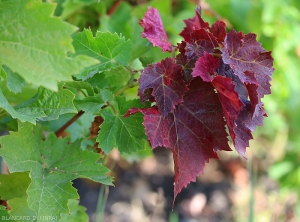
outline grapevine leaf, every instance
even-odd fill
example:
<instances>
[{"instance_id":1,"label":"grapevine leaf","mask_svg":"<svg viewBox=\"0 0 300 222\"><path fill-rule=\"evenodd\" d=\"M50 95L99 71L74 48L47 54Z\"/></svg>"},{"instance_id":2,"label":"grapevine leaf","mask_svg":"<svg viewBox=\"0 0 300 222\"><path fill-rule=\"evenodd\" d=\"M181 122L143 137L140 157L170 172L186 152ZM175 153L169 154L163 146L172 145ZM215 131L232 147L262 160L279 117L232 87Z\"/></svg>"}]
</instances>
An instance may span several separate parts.
<instances>
[{"instance_id":1,"label":"grapevine leaf","mask_svg":"<svg viewBox=\"0 0 300 222\"><path fill-rule=\"evenodd\" d=\"M219 62L219 67L216 72L220 75L225 76L231 78L233 82L235 85L235 90L238 94L242 101L247 101L248 99L248 92L245 85L233 71L229 65L224 63L222 59L220 59Z\"/></svg>"},{"instance_id":2,"label":"grapevine leaf","mask_svg":"<svg viewBox=\"0 0 300 222\"><path fill-rule=\"evenodd\" d=\"M98 93L100 88L101 89L108 88L109 86L109 81L106 77L105 79L105 74L103 73L98 73L96 74L92 77L86 80L86 82L90 84L94 89L94 91Z\"/></svg>"},{"instance_id":3,"label":"grapevine leaf","mask_svg":"<svg viewBox=\"0 0 300 222\"><path fill-rule=\"evenodd\" d=\"M18 119L22 121L23 122L28 122L35 123L35 117L40 117L40 114L32 113L29 117L28 115L21 112L16 111L9 103L6 98L3 94L1 88L0 91L0 108L4 109L7 112L12 116L12 118Z\"/></svg>"},{"instance_id":4,"label":"grapevine leaf","mask_svg":"<svg viewBox=\"0 0 300 222\"><path fill-rule=\"evenodd\" d=\"M138 81L140 85L138 94L142 97L142 103L147 98L149 98L149 93L151 92L151 95L155 97L157 106L163 117L164 117L174 110L175 106L183 101L183 94L189 90L182 79L182 69L180 65L175 64L173 59L168 58L161 61L161 63L152 64L143 70L141 76ZM147 94L143 96L144 92ZM147 89L151 89L151 91L147 90Z\"/></svg>"},{"instance_id":5,"label":"grapevine leaf","mask_svg":"<svg viewBox=\"0 0 300 222\"><path fill-rule=\"evenodd\" d=\"M143 66L144 67L148 66L149 64L154 63L154 59L151 57L140 57L139 59Z\"/></svg>"},{"instance_id":6,"label":"grapevine leaf","mask_svg":"<svg viewBox=\"0 0 300 222\"><path fill-rule=\"evenodd\" d=\"M234 144L235 149L245 158L245 153L246 147L250 145L248 142L252 137L251 132L247 126L248 125L244 126L238 123L238 118L241 118L241 111L245 105L241 100L238 94L235 90L235 85L231 78L226 77L222 76L216 76L212 81L213 86L216 88L223 110L224 116L226 120L230 135ZM238 141L244 141L244 146L241 146L241 143Z\"/></svg>"},{"instance_id":7,"label":"grapevine leaf","mask_svg":"<svg viewBox=\"0 0 300 222\"><path fill-rule=\"evenodd\" d=\"M180 53L176 56L176 63L182 66L183 72L183 78L186 83L189 83L192 79L192 68L194 68L196 60L196 58L194 58L188 59L186 55L186 44L188 44L184 41L180 42L177 47Z\"/></svg>"},{"instance_id":8,"label":"grapevine leaf","mask_svg":"<svg viewBox=\"0 0 300 222\"><path fill-rule=\"evenodd\" d=\"M112 69L108 71L103 72L104 76L106 77L103 79L108 81L108 88L113 92L115 92L121 88L126 85L132 76L131 74L125 67L119 66L119 67Z\"/></svg>"},{"instance_id":9,"label":"grapevine leaf","mask_svg":"<svg viewBox=\"0 0 300 222\"><path fill-rule=\"evenodd\" d=\"M251 104L246 104L242 109L234 123L239 127L235 127L234 130L235 138L234 142L235 148L244 158L245 156L246 147L249 147L249 140L254 138L253 137L251 133L255 130L256 126L263 126L263 119L266 114L265 110L263 108L258 110L258 115L254 116L252 114Z\"/></svg>"},{"instance_id":10,"label":"grapevine leaf","mask_svg":"<svg viewBox=\"0 0 300 222\"><path fill-rule=\"evenodd\" d=\"M59 115L66 113L76 113L77 111L73 103L74 97L73 93L66 89L60 89L57 93L50 90L39 87L37 96L31 100L19 105L15 107L15 110L31 120L27 122L35 123L35 119L48 120L52 120L57 119Z\"/></svg>"},{"instance_id":11,"label":"grapevine leaf","mask_svg":"<svg viewBox=\"0 0 300 222\"><path fill-rule=\"evenodd\" d=\"M103 100L103 101L108 102L113 100L114 98L114 96L112 92L106 89L104 89L100 91L100 95Z\"/></svg>"},{"instance_id":12,"label":"grapevine leaf","mask_svg":"<svg viewBox=\"0 0 300 222\"><path fill-rule=\"evenodd\" d=\"M94 90L92 86L88 82L78 81L74 81L72 82L68 82L64 84L64 87L67 88L73 88L79 90L85 90L89 96L94 96Z\"/></svg>"},{"instance_id":13,"label":"grapevine leaf","mask_svg":"<svg viewBox=\"0 0 300 222\"><path fill-rule=\"evenodd\" d=\"M120 37L115 33L113 34L109 32L97 32L95 38L90 30L86 29L74 35L73 38L74 39L73 44L77 55L84 54L96 59L100 61L100 63L87 68L86 68L74 77L85 80L100 72L121 66L127 66L130 59L132 48L132 44L130 40L125 40L125 38L121 36Z\"/></svg>"},{"instance_id":14,"label":"grapevine leaf","mask_svg":"<svg viewBox=\"0 0 300 222\"><path fill-rule=\"evenodd\" d=\"M135 14L132 10L132 8L128 2L122 2L117 8L113 14L109 15L101 15L101 24L98 31L108 31L112 33L121 33L127 38L131 40L132 44L132 48L131 61L135 60L148 51L150 47L149 42L145 39L140 37L140 32L142 31L142 27L139 24L138 20L139 20Z\"/></svg>"},{"instance_id":15,"label":"grapevine leaf","mask_svg":"<svg viewBox=\"0 0 300 222\"><path fill-rule=\"evenodd\" d=\"M229 77L218 75L216 77L216 69L219 68L219 59L214 58L213 56L207 53L203 53L205 54L197 60L195 67L192 74L194 76L201 76L202 80L207 82L211 82L213 86L214 86L218 93L219 99L222 106L224 115L228 128L231 137L234 144L235 148L241 155L245 157L245 151L248 144L249 147L249 140L252 139L251 130L244 124L237 124L238 118L242 117L239 115L242 109L245 105L240 98L244 98L244 95L239 95L238 93L239 91L235 84L234 80L227 69L227 74ZM247 118L246 111L244 111L245 113L241 115ZM236 89L238 90L236 93ZM247 120L248 122L251 120Z\"/></svg>"},{"instance_id":16,"label":"grapevine leaf","mask_svg":"<svg viewBox=\"0 0 300 222\"><path fill-rule=\"evenodd\" d=\"M22 89L26 84L25 80L18 74L14 72L13 72L6 66L2 66L4 72L5 72L7 84L7 88L12 92L14 93L18 93L22 91Z\"/></svg>"},{"instance_id":17,"label":"grapevine leaf","mask_svg":"<svg viewBox=\"0 0 300 222\"><path fill-rule=\"evenodd\" d=\"M0 154L3 158L11 172L25 172L29 171L31 182L27 190L29 208L35 211L37 217L37 221L42 221L42 216L51 216L59 218L61 213L69 213L67 205L68 199L73 199L78 198L78 194L72 186L71 181L77 178L87 178L100 183L111 184L111 179L106 176L108 169L101 165L94 163L101 157L97 154L86 150L82 151L80 148L80 141L69 144L68 138L58 140L52 132L43 142L42 129L39 125L35 127L28 123L19 123L19 132L10 132L10 136L4 136L0 138L1 147Z\"/></svg>"},{"instance_id":18,"label":"grapevine leaf","mask_svg":"<svg viewBox=\"0 0 300 222\"><path fill-rule=\"evenodd\" d=\"M195 181L196 177L199 173L203 173L203 169L206 162L211 158L218 158L216 150L231 150L228 144L227 135L221 106L217 95L214 91L213 86L209 83L204 82L198 77L190 82L190 89L185 95L183 99L183 103L178 104L173 112L164 117L161 115L156 107L142 109L134 108L129 110L125 115L126 116L139 112L144 114L144 124L148 138L149 138L152 148L163 146L171 149L173 153L175 174L174 187L174 196L175 198L182 188L187 186L191 181Z\"/></svg>"},{"instance_id":19,"label":"grapevine leaf","mask_svg":"<svg viewBox=\"0 0 300 222\"><path fill-rule=\"evenodd\" d=\"M98 112L99 112L102 107L102 106L106 104L103 100L99 94L94 95L96 96L89 96L82 99L76 99L75 98L74 103L78 111L81 110L85 111L86 113L90 113L92 114Z\"/></svg>"},{"instance_id":20,"label":"grapevine leaf","mask_svg":"<svg viewBox=\"0 0 300 222\"><path fill-rule=\"evenodd\" d=\"M184 20L184 22L186 25L186 26L180 34L180 36L182 36L186 42L191 42L191 33L195 30L203 29L207 29L209 26L210 25L206 22L204 22L200 14L200 10L198 7L196 11L196 16L190 19Z\"/></svg>"},{"instance_id":21,"label":"grapevine leaf","mask_svg":"<svg viewBox=\"0 0 300 222\"><path fill-rule=\"evenodd\" d=\"M0 14L0 22L1 20L0 31L1 35L0 40L0 61L27 81L36 85L45 87L52 90L57 90L57 81L70 81L72 75L77 73L86 66L91 66L98 61L86 56L68 57L67 53L73 51L71 34L76 31L75 27L60 20L59 18L51 16L54 12L55 4L43 3L39 1L29 0L14 0L10 1L1 1Z\"/></svg>"},{"instance_id":22,"label":"grapevine leaf","mask_svg":"<svg viewBox=\"0 0 300 222\"><path fill-rule=\"evenodd\" d=\"M216 48L218 45L218 43L215 37L209 32L203 29L198 29L200 30L194 30L191 35L192 41L191 43L187 43L186 50L186 54L188 59L191 59L200 56L202 56L204 52L211 53L213 53L215 47Z\"/></svg>"},{"instance_id":23,"label":"grapevine leaf","mask_svg":"<svg viewBox=\"0 0 300 222\"><path fill-rule=\"evenodd\" d=\"M262 48L260 43L256 41L256 34L250 33L244 36L241 32L237 32L232 29L227 35L224 42L224 47L222 48L222 52L223 60L225 64L229 64L234 72L244 84L250 84L252 85L247 87L252 109L253 115L255 116L259 114L262 108L262 104L261 99L267 94L271 94L270 85L271 76L274 69L272 68L273 64L273 59L271 56L271 52L266 51Z\"/></svg>"},{"instance_id":24,"label":"grapevine leaf","mask_svg":"<svg viewBox=\"0 0 300 222\"><path fill-rule=\"evenodd\" d=\"M140 25L144 28L144 32L142 33L142 37L147 39L155 46L157 46L161 48L163 52L168 51L172 52L172 46L170 42L164 29L164 27L159 13L157 9L150 7L148 7L148 9L144 16L144 18L140 21Z\"/></svg>"},{"instance_id":25,"label":"grapevine leaf","mask_svg":"<svg viewBox=\"0 0 300 222\"><path fill-rule=\"evenodd\" d=\"M144 106L137 100L133 100L125 101L125 97L116 97L118 108L118 114L116 111L105 109L101 112L102 117L103 115L104 121L100 127L101 129L96 140L103 151L107 154L114 148L118 148L121 153L129 153L136 152L140 150L144 150L144 145L147 138L146 138L142 124L143 119L142 115L136 115L129 118L123 118L123 116L129 108L134 107L140 108Z\"/></svg>"},{"instance_id":26,"label":"grapevine leaf","mask_svg":"<svg viewBox=\"0 0 300 222\"><path fill-rule=\"evenodd\" d=\"M195 68L193 69L192 76L195 77L199 76L204 80L202 81L211 82L215 73L215 71L219 66L219 59L213 58L215 57L205 52L203 56L199 57L195 65Z\"/></svg>"},{"instance_id":27,"label":"grapevine leaf","mask_svg":"<svg viewBox=\"0 0 300 222\"><path fill-rule=\"evenodd\" d=\"M68 207L70 211L70 213L68 214L62 213L61 216L61 220L60 218L59 222L88 222L89 220L89 219L86 213L85 214L86 208L84 207L79 205L79 201L77 200L70 199L68 202Z\"/></svg>"},{"instance_id":28,"label":"grapevine leaf","mask_svg":"<svg viewBox=\"0 0 300 222\"><path fill-rule=\"evenodd\" d=\"M223 21L219 21L219 20L215 22L212 26L212 27L209 28L210 31L220 44L223 44L225 38L227 34L226 31L226 25Z\"/></svg>"},{"instance_id":29,"label":"grapevine leaf","mask_svg":"<svg viewBox=\"0 0 300 222\"><path fill-rule=\"evenodd\" d=\"M112 101L114 99L114 95L108 90L104 89L99 92L100 93L93 95L95 96L88 96L81 99L76 99L75 98L74 103L78 111L81 110L86 111L84 112L89 113L91 114L99 112L102 107L107 104L108 101Z\"/></svg>"}]
</instances>

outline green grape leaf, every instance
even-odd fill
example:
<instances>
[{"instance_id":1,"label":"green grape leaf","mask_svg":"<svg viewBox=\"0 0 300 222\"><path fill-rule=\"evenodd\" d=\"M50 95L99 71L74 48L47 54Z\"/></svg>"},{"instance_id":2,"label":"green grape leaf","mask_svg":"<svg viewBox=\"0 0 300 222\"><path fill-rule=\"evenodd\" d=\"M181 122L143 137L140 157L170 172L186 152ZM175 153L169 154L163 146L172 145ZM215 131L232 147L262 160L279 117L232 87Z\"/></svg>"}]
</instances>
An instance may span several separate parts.
<instances>
[{"instance_id":1,"label":"green grape leaf","mask_svg":"<svg viewBox=\"0 0 300 222\"><path fill-rule=\"evenodd\" d=\"M74 101L75 107L76 105L77 110L82 110L86 112L86 113L90 113L92 114L98 112L99 112L102 107L102 106L106 104L103 100L99 94L94 95L96 96L89 96L82 99L75 99Z\"/></svg>"},{"instance_id":2,"label":"green grape leaf","mask_svg":"<svg viewBox=\"0 0 300 222\"><path fill-rule=\"evenodd\" d=\"M127 84L131 77L131 75L128 70L125 69L125 67L119 66L119 67L112 69L108 71L103 72L104 76L105 74L105 79L108 81L109 87L112 92L115 92Z\"/></svg>"},{"instance_id":3,"label":"green grape leaf","mask_svg":"<svg viewBox=\"0 0 300 222\"><path fill-rule=\"evenodd\" d=\"M45 141L43 140L42 129L40 125L34 126L29 123L23 123L19 122L19 132L12 132L7 136L0 137L0 142L1 146L0 153L9 168L10 172L25 172L29 171L31 182L27 190L29 208L35 211L37 218L37 222L42 221L42 216L60 218L60 214L69 212L67 204L69 199L77 199L78 195L75 188L72 187L71 181L77 178L87 178L108 185L112 185L111 178L104 175L109 171L103 165L95 163L99 160L100 155L96 153L86 150L81 150L80 145L81 141L78 140L70 144L68 138L63 139L59 139L52 133L49 134Z\"/></svg>"},{"instance_id":4,"label":"green grape leaf","mask_svg":"<svg viewBox=\"0 0 300 222\"><path fill-rule=\"evenodd\" d=\"M0 199L4 200L8 200L13 198L20 197L26 195L26 191L31 181L29 177L29 176L28 172L17 172L15 173L11 173L7 175L5 174L0 175Z\"/></svg>"},{"instance_id":5,"label":"green grape leaf","mask_svg":"<svg viewBox=\"0 0 300 222\"><path fill-rule=\"evenodd\" d=\"M36 118L46 121L47 120L52 120L56 119L61 115L67 113L76 113L77 111L73 103L74 97L75 97L73 93L66 89L60 89L57 93L50 90L41 87L38 89L38 93L36 97L30 100L15 107L15 110L19 113L21 113L27 117L31 117L31 120L27 122L35 123Z\"/></svg>"},{"instance_id":6,"label":"green grape leaf","mask_svg":"<svg viewBox=\"0 0 300 222\"><path fill-rule=\"evenodd\" d=\"M75 82L68 82L64 84L64 87L67 88L72 88L80 90L84 89L85 90L86 90L88 96L94 96L94 90L92 86L87 82L77 81L73 81Z\"/></svg>"},{"instance_id":7,"label":"green grape leaf","mask_svg":"<svg viewBox=\"0 0 300 222\"><path fill-rule=\"evenodd\" d=\"M66 213L61 214L61 220L60 218L59 222L88 222L89 220L89 219L86 213L85 214L86 208L84 207L79 205L79 201L77 200L70 199L68 202L68 207L70 211L70 214L64 214Z\"/></svg>"},{"instance_id":8,"label":"green grape leaf","mask_svg":"<svg viewBox=\"0 0 300 222\"><path fill-rule=\"evenodd\" d=\"M151 45L148 40L140 37L140 34L143 30L139 23L141 16L138 16L133 13L134 8L132 8L128 2L123 1L112 15L103 15L101 18L101 23L99 29L101 31L108 31L112 33L121 33L127 38L131 40L132 44L132 52L131 61L139 57L150 49Z\"/></svg>"},{"instance_id":9,"label":"green grape leaf","mask_svg":"<svg viewBox=\"0 0 300 222\"><path fill-rule=\"evenodd\" d=\"M109 80L106 78L105 77L104 73L98 73L96 74L92 77L86 80L87 83L91 84L92 88L93 87L95 91L99 92L98 88L99 89L101 89L108 88L109 86Z\"/></svg>"},{"instance_id":10,"label":"green grape leaf","mask_svg":"<svg viewBox=\"0 0 300 222\"><path fill-rule=\"evenodd\" d=\"M55 8L55 4L43 3L41 1L29 0L2 0L0 3L0 31L1 35L0 40L0 62L6 65L14 72L16 72L28 82L39 86L43 86L52 90L57 90L57 81L70 81L72 76L84 68L96 64L96 60L86 56L82 55L75 57L67 57L68 52L74 53L74 49L72 46L72 38L69 36L76 31L76 27L62 21L57 17L52 16Z\"/></svg>"},{"instance_id":11,"label":"green grape leaf","mask_svg":"<svg viewBox=\"0 0 300 222\"><path fill-rule=\"evenodd\" d=\"M20 112L16 111L9 103L6 98L3 94L1 88L0 90L0 108L4 109L4 110L12 116L12 118L18 119L22 121L23 122L30 122L34 124L37 117L40 117L40 114L38 113L32 113L28 116L27 114Z\"/></svg>"},{"instance_id":12,"label":"green grape leaf","mask_svg":"<svg viewBox=\"0 0 300 222\"><path fill-rule=\"evenodd\" d=\"M108 101L112 101L114 98L114 96L111 91L110 91L106 89L102 89L104 90L100 90L100 93L93 96L88 96L84 98L80 99L75 99L74 101L75 107L76 105L77 110L82 110L86 112L87 113L93 114L99 112L102 107L107 104Z\"/></svg>"},{"instance_id":13,"label":"green grape leaf","mask_svg":"<svg viewBox=\"0 0 300 222\"><path fill-rule=\"evenodd\" d=\"M106 102L112 101L114 98L114 96L112 92L106 89L104 89L100 91L101 98Z\"/></svg>"},{"instance_id":14,"label":"green grape leaf","mask_svg":"<svg viewBox=\"0 0 300 222\"><path fill-rule=\"evenodd\" d=\"M2 67L3 69L4 74L6 75L7 87L10 91L14 93L18 93L22 91L22 89L26 84L25 80L17 73L11 71L8 67L3 65Z\"/></svg>"},{"instance_id":15,"label":"green grape leaf","mask_svg":"<svg viewBox=\"0 0 300 222\"><path fill-rule=\"evenodd\" d=\"M0 219L1 217L2 221L9 222L14 222L16 221L11 218L13 217L9 215L5 207L5 206L0 205Z\"/></svg>"},{"instance_id":16,"label":"green grape leaf","mask_svg":"<svg viewBox=\"0 0 300 222\"><path fill-rule=\"evenodd\" d=\"M149 64L154 63L154 59L151 57L140 57L139 59L144 67L147 67Z\"/></svg>"},{"instance_id":17,"label":"green grape leaf","mask_svg":"<svg viewBox=\"0 0 300 222\"><path fill-rule=\"evenodd\" d=\"M109 32L97 32L95 38L90 30L86 29L81 32L74 35L73 38L74 39L73 44L77 55L87 55L100 61L100 63L84 69L78 74L74 77L85 80L89 78L96 74L96 73L111 69L120 66L124 66L128 65L128 61L130 60L132 48L132 44L130 40L125 40L125 38L121 36L120 37L115 33L113 34Z\"/></svg>"},{"instance_id":18,"label":"green grape leaf","mask_svg":"<svg viewBox=\"0 0 300 222\"><path fill-rule=\"evenodd\" d=\"M143 107L139 100L133 100L125 101L125 97L116 97L117 105L119 110L112 111L114 110L104 109L101 113L105 121L100 125L100 130L96 140L103 151L107 154L114 148L118 148L121 153L131 153L146 149L145 148L145 144L146 138L144 128L142 124L143 120L143 115L131 116L128 118L123 118L123 116L130 107Z\"/></svg>"}]
</instances>

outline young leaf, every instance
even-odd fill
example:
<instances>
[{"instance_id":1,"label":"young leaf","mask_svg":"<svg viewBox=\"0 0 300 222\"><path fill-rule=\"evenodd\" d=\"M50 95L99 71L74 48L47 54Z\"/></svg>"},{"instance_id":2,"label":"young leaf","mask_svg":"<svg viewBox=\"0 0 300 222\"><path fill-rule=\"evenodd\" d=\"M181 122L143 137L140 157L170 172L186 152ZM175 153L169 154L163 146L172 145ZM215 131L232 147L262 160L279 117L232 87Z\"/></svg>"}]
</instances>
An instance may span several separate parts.
<instances>
[{"instance_id":1,"label":"young leaf","mask_svg":"<svg viewBox=\"0 0 300 222\"><path fill-rule=\"evenodd\" d=\"M200 30L194 30L191 34L191 41L189 44L188 42L185 51L186 49L186 55L188 59L191 59L196 58L203 55L205 51L206 52L209 53L213 53L214 49L214 48L218 47L218 43L215 37L209 32L203 29L198 29Z\"/></svg>"},{"instance_id":2,"label":"young leaf","mask_svg":"<svg viewBox=\"0 0 300 222\"><path fill-rule=\"evenodd\" d=\"M75 27L62 21L56 17L52 17L55 5L32 0L14 0L10 1L0 1L0 28L1 32L0 43L0 62L9 67L14 72L16 72L27 81L36 85L45 87L52 90L57 90L57 81L70 81L72 76L85 67L93 65L98 61L83 55L72 58L67 56L67 52L73 52L74 50L71 43L73 39L69 36L76 31Z\"/></svg>"},{"instance_id":3,"label":"young leaf","mask_svg":"<svg viewBox=\"0 0 300 222\"><path fill-rule=\"evenodd\" d=\"M44 142L42 138L42 130L40 126L34 126L28 123L19 123L19 132L10 132L10 136L4 136L0 138L1 147L0 154L3 158L11 172L30 172L31 182L27 190L29 208L35 211L37 218L37 222L42 221L42 216L53 216L59 218L61 213L69 213L67 205L68 199L74 199L78 198L78 194L72 186L71 181L77 178L88 178L94 181L111 185L111 179L106 176L108 169L101 165L96 163L100 156L96 153L80 150L80 140L68 145L68 139L57 139L52 132Z\"/></svg>"},{"instance_id":4,"label":"young leaf","mask_svg":"<svg viewBox=\"0 0 300 222\"><path fill-rule=\"evenodd\" d=\"M270 86L271 86L270 82L272 73L275 70L272 68L273 64L273 59L271 56L271 52L266 51L262 48L260 43L256 41L256 34L250 33L244 36L241 32L237 32L232 29L227 35L224 42L224 47L222 48L222 52L223 60L225 64L229 64L234 72L244 84L248 85L248 92L252 108L253 116L257 116L262 108L262 104L261 99L267 94L271 94Z\"/></svg>"},{"instance_id":5,"label":"young leaf","mask_svg":"<svg viewBox=\"0 0 300 222\"><path fill-rule=\"evenodd\" d=\"M176 63L182 66L183 68L183 80L188 84L192 79L192 68L194 68L197 58L192 58L188 59L188 58L186 55L186 47L187 43L185 41L181 41L183 42L177 44L177 47L180 53L176 56Z\"/></svg>"},{"instance_id":6,"label":"young leaf","mask_svg":"<svg viewBox=\"0 0 300 222\"><path fill-rule=\"evenodd\" d=\"M241 118L240 114L242 109L245 105L242 101L243 95L239 95L236 91L236 87L234 79L225 76L217 75L216 71L219 66L219 59L214 58L213 56L207 53L203 53L205 54L197 60L195 67L192 74L194 76L201 76L202 79L207 82L211 82L217 91L220 102L222 106L225 119L227 123L228 129L236 150L245 158L246 147L249 146L249 140L252 139L251 131L247 125L241 128L241 124L237 124L238 118ZM245 110L243 115L247 115ZM251 119L246 120L251 122ZM244 141L243 143L240 141ZM258 124L261 125L261 123Z\"/></svg>"},{"instance_id":7,"label":"young leaf","mask_svg":"<svg viewBox=\"0 0 300 222\"><path fill-rule=\"evenodd\" d=\"M174 192L175 196L191 181L195 181L195 177L203 170L205 163L211 158L217 158L216 150L230 150L225 129L226 124L236 149L244 158L246 149L249 145L249 141L252 137L251 133L258 125L262 126L263 119L266 114L261 99L266 94L270 93L270 82L273 70L271 53L264 50L256 40L254 34L245 35L232 31L226 35L225 23L220 21L215 22L211 27L201 18L200 9L197 9L195 17L184 21L186 26L180 34L185 40L177 45L178 54L173 66L180 65L182 69L180 77L171 79L176 83L189 88L180 92L182 99L173 101L172 106L163 107L162 101L168 101L164 98L165 92L161 90L156 93L156 89L170 87L164 80L166 76L152 75L159 73L157 68L167 61L167 58L160 63L151 65L145 68L139 80L140 86L138 94L142 102L148 100L156 106L142 109L136 108L129 109L124 116L128 116L140 112L144 114L144 125L153 150L160 145L171 149L173 153L175 173L175 182ZM156 80L161 81L162 85L156 84ZM171 87L173 91L178 87Z\"/></svg>"},{"instance_id":8,"label":"young leaf","mask_svg":"<svg viewBox=\"0 0 300 222\"><path fill-rule=\"evenodd\" d=\"M116 97L118 107L118 111L116 110L110 110L106 109L100 112L104 119L104 122L101 124L99 134L96 140L103 151L107 154L114 148L118 148L121 153L130 153L135 152L140 150L144 150L144 144L147 139L142 124L143 119L142 115L136 115L129 118L124 118L123 116L129 108L134 107L144 107L138 100L134 100L126 101L124 97Z\"/></svg>"},{"instance_id":9,"label":"young leaf","mask_svg":"<svg viewBox=\"0 0 300 222\"><path fill-rule=\"evenodd\" d=\"M173 59L168 58L160 62L162 63L152 64L150 65L143 70L141 76L138 81L140 85L138 95L143 98L147 98L149 97L148 93L151 92L151 94L155 99L159 110L163 117L164 117L174 110L175 106L176 105L183 101L183 94L189 90L182 79L182 69L180 65L175 64ZM145 102L144 99L142 99L142 102Z\"/></svg>"},{"instance_id":10,"label":"young leaf","mask_svg":"<svg viewBox=\"0 0 300 222\"><path fill-rule=\"evenodd\" d=\"M90 30L86 29L81 32L74 35L73 38L74 39L73 44L77 55L87 55L96 59L100 61L100 63L96 65L86 68L76 75L76 78L82 79L84 80L89 78L96 74L96 73L111 69L120 66L126 66L129 62L132 49L132 45L130 40L125 40L125 38L121 36L120 37L115 33L113 34L109 32L97 32L95 38Z\"/></svg>"},{"instance_id":11,"label":"young leaf","mask_svg":"<svg viewBox=\"0 0 300 222\"><path fill-rule=\"evenodd\" d=\"M245 157L246 146L242 147L236 141L243 140L249 145L248 140L252 139L251 132L248 128L243 127L239 124L237 124L238 119L242 109L245 105L241 100L238 94L235 90L235 86L231 78L226 77L222 76L216 76L212 81L213 86L215 87L218 93L219 99L222 106L225 119L227 123L228 129L236 150L244 157ZM245 134L245 130L247 131L246 134L250 133L250 136L244 137L246 136L240 137L240 136Z\"/></svg>"},{"instance_id":12,"label":"young leaf","mask_svg":"<svg viewBox=\"0 0 300 222\"><path fill-rule=\"evenodd\" d=\"M184 22L186 25L186 26L180 34L184 39L186 42L190 42L191 40L191 35L193 31L193 30L206 29L210 26L209 25L207 22L204 22L201 16L201 13L199 8L197 8L196 12L196 16L190 19L184 20Z\"/></svg>"},{"instance_id":13,"label":"young leaf","mask_svg":"<svg viewBox=\"0 0 300 222\"><path fill-rule=\"evenodd\" d=\"M195 181L196 176L200 173L203 173L204 165L208 162L210 158L218 158L216 150L231 150L228 145L227 134L225 130L225 123L223 117L222 109L218 97L211 84L203 82L199 77L191 81L190 89L183 98L183 102L177 105L173 113L171 113L164 117L160 114L156 107L141 109L134 108L129 110L124 116L128 116L139 111L144 114L144 124L148 138L149 138L152 148L163 146L171 149L173 153L175 174L174 185L174 199L184 186L185 188L191 181Z\"/></svg>"},{"instance_id":14,"label":"young leaf","mask_svg":"<svg viewBox=\"0 0 300 222\"><path fill-rule=\"evenodd\" d=\"M142 37L147 39L155 46L157 46L161 48L163 52L168 51L172 52L172 46L167 36L161 19L158 10L151 7L148 7L148 9L144 16L144 18L140 21L140 25L144 28L144 32L142 33Z\"/></svg>"},{"instance_id":15,"label":"young leaf","mask_svg":"<svg viewBox=\"0 0 300 222\"><path fill-rule=\"evenodd\" d=\"M192 76L195 77L199 76L204 80L202 81L211 82L213 79L213 75L215 75L215 72L216 70L219 66L219 59L217 59L209 53L205 52L203 56L199 57L195 65L195 68L193 69Z\"/></svg>"},{"instance_id":16,"label":"young leaf","mask_svg":"<svg viewBox=\"0 0 300 222\"><path fill-rule=\"evenodd\" d=\"M210 31L220 44L223 44L225 38L227 34L226 31L226 25L223 21L219 21L219 20L215 22L212 26L212 27L209 28Z\"/></svg>"}]
</instances>

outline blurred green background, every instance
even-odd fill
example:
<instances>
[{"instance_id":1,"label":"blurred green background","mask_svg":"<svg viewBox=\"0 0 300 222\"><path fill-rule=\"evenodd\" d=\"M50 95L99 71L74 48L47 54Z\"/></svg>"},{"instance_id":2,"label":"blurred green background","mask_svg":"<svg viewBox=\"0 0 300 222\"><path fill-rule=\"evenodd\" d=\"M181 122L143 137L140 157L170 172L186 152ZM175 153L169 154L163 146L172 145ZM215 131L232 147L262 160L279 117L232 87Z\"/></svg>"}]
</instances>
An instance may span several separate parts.
<instances>
[{"instance_id":1,"label":"blurred green background","mask_svg":"<svg viewBox=\"0 0 300 222\"><path fill-rule=\"evenodd\" d=\"M292 221L300 215L300 209L297 204L300 192L300 125L300 0L208 0L204 1L172 0L129 0L125 1L113 0L53 0L47 2L57 2L58 6L55 13L56 15L80 28L91 28L92 31L103 30L120 33L133 42L134 52L133 56L138 57L142 55L145 60L152 58L156 61L171 55L167 53L162 54L160 48L153 48L149 51L147 40L140 38L141 27L137 24L147 9L148 4L159 10L168 35L174 45L182 39L178 34L184 26L183 20L194 16L195 5L201 3L203 19L211 24L218 19L225 21L228 29L233 29L247 33L252 32L257 34L257 38L262 44L265 49L272 51L275 70L272 81L272 94L267 96L263 99L269 118L265 118L264 127L258 127L251 142L251 148L247 150L248 162L248 171L251 184L248 188L247 201L233 203L235 218L242 218L236 221ZM276 190L269 189L266 184L266 177L276 183ZM259 198L264 198L269 203L257 208ZM250 218L243 216L245 208L250 211ZM135 89L126 96L135 97ZM278 207L275 203L283 203ZM294 216L288 216L290 211ZM235 158L234 154L229 154ZM259 197L260 192L263 196Z\"/></svg>"}]
</instances>

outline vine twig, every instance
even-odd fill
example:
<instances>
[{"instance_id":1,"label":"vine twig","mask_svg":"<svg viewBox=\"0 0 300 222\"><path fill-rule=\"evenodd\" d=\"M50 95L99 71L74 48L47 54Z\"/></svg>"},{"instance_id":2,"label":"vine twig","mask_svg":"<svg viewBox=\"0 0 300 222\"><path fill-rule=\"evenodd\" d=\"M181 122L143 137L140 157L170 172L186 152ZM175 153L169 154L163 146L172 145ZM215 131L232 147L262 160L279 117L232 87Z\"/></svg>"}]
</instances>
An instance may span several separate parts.
<instances>
[{"instance_id":1,"label":"vine twig","mask_svg":"<svg viewBox=\"0 0 300 222\"><path fill-rule=\"evenodd\" d=\"M121 4L122 0L116 0L113 4L109 9L107 13L108 16L110 16L116 11L120 4Z\"/></svg>"},{"instance_id":2,"label":"vine twig","mask_svg":"<svg viewBox=\"0 0 300 222\"><path fill-rule=\"evenodd\" d=\"M74 122L81 116L85 113L83 112L85 111L81 110L73 117L59 129L55 132L56 137L62 137L64 131Z\"/></svg>"},{"instance_id":3,"label":"vine twig","mask_svg":"<svg viewBox=\"0 0 300 222\"><path fill-rule=\"evenodd\" d=\"M83 112L85 111L81 110L80 111L59 129L55 132L55 134L57 137L61 137L63 136L63 132L74 122L81 116L85 113ZM125 86L120 89L116 92L115 91L114 96L117 96L121 94L128 89L138 85L138 82L134 81L134 80L132 77ZM113 106L109 103L104 107L110 106L116 114L116 111Z\"/></svg>"}]
</instances>

